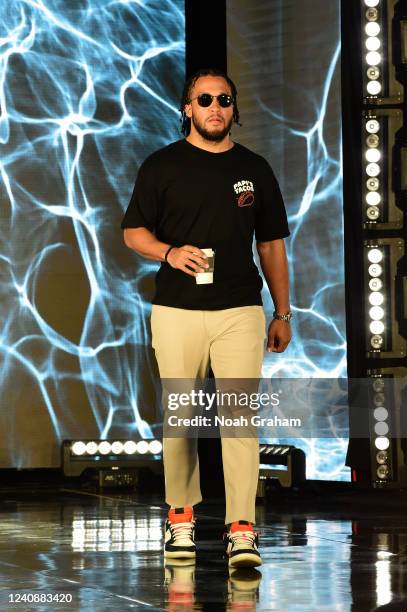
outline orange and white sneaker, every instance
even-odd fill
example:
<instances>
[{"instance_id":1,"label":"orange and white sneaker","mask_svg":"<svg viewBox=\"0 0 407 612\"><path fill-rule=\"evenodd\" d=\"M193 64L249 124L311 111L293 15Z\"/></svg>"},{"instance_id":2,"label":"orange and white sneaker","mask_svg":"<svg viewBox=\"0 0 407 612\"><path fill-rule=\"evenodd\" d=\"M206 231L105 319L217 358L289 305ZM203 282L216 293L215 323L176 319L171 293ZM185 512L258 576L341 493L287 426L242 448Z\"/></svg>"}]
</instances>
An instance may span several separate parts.
<instances>
[{"instance_id":1,"label":"orange and white sneaker","mask_svg":"<svg viewBox=\"0 0 407 612\"><path fill-rule=\"evenodd\" d=\"M255 567L262 565L262 560L258 548L258 534L254 532L252 523L244 520L231 523L228 532L224 534L225 551L229 559L229 567Z\"/></svg>"},{"instance_id":2,"label":"orange and white sneaker","mask_svg":"<svg viewBox=\"0 0 407 612\"><path fill-rule=\"evenodd\" d=\"M193 508L188 506L186 507L170 509L165 525L165 534L164 555L166 559L176 558L181 559L195 559L196 555L196 548L194 540L195 526L195 521L193 517Z\"/></svg>"}]
</instances>

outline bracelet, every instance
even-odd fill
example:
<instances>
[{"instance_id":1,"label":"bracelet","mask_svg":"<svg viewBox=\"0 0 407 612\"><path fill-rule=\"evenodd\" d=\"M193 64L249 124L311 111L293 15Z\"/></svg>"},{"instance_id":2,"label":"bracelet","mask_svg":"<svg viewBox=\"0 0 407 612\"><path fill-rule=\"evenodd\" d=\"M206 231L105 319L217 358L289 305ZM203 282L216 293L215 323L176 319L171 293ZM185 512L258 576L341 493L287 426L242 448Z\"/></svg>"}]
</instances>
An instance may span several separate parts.
<instances>
[{"instance_id":1,"label":"bracelet","mask_svg":"<svg viewBox=\"0 0 407 612\"><path fill-rule=\"evenodd\" d=\"M167 258L170 251L174 248L175 248L174 246L170 246L168 250L166 251L164 261L168 263Z\"/></svg>"},{"instance_id":2,"label":"bracelet","mask_svg":"<svg viewBox=\"0 0 407 612\"><path fill-rule=\"evenodd\" d=\"M281 314L277 314L277 312L275 310L273 313L273 319L280 320L288 322L290 322L293 316L291 311L287 312L289 313Z\"/></svg>"}]
</instances>

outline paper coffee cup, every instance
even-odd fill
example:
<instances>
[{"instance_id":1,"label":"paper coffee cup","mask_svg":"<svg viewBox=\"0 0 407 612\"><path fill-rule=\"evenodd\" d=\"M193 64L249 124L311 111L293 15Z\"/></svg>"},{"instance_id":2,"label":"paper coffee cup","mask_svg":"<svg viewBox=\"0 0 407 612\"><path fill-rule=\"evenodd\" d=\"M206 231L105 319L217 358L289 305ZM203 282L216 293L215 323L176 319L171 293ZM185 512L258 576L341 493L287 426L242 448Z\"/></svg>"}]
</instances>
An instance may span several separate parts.
<instances>
[{"instance_id":1,"label":"paper coffee cup","mask_svg":"<svg viewBox=\"0 0 407 612\"><path fill-rule=\"evenodd\" d=\"M202 251L206 254L208 259L206 260L209 265L209 268L206 268L204 272L198 273L196 277L196 284L212 284L213 282L214 265L215 251L210 248L203 248Z\"/></svg>"}]
</instances>

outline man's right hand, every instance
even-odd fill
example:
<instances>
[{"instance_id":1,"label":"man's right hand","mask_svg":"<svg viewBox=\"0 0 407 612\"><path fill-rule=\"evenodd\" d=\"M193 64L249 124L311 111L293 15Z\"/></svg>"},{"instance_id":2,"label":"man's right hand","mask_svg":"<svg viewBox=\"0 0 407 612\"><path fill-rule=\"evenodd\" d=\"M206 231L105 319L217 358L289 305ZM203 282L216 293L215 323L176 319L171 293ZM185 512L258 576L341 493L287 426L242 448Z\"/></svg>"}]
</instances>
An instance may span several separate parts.
<instances>
[{"instance_id":1,"label":"man's right hand","mask_svg":"<svg viewBox=\"0 0 407 612\"><path fill-rule=\"evenodd\" d=\"M203 272L209 267L206 254L200 248L189 245L185 245L180 247L174 247L169 253L167 257L167 262L174 268L182 271L191 276L196 277L198 273Z\"/></svg>"}]
</instances>

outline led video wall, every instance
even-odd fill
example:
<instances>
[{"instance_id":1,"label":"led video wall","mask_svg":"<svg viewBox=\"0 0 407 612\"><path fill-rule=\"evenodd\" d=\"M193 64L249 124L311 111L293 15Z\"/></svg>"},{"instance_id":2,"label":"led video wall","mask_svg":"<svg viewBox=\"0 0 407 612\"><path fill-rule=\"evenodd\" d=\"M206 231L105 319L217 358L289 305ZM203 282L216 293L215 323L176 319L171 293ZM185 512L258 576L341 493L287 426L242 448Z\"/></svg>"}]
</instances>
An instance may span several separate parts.
<instances>
[{"instance_id":1,"label":"led video wall","mask_svg":"<svg viewBox=\"0 0 407 612\"><path fill-rule=\"evenodd\" d=\"M152 0L146 3L103 0L35 0L9 0L0 4L1 41L0 120L1 159L0 272L1 337L0 342L0 467L59 467L61 439L67 438L152 436L154 423L148 416L154 414L156 367L149 346L149 319L153 264L139 259L124 246L120 222L129 201L139 164L152 151L179 137L178 97L184 80L185 40L184 5L183 0Z\"/></svg>"},{"instance_id":2,"label":"led video wall","mask_svg":"<svg viewBox=\"0 0 407 612\"><path fill-rule=\"evenodd\" d=\"M254 3L249 0L227 0L228 50L228 70L239 87L239 106L243 128L234 128L233 137L266 157L274 169L281 186L287 209L291 235L286 241L291 272L291 301L294 313L292 343L282 355L265 354L263 377L312 378L346 378L346 351L341 140L340 35L340 0L265 0ZM332 437L283 440L301 448L307 453L307 477L331 480L348 480L351 474L344 465L348 440L344 437L336 437L333 427ZM314 395L310 410L310 416L326 409L324 393ZM268 318L272 316L273 308L268 289L263 290L263 300Z\"/></svg>"}]
</instances>

